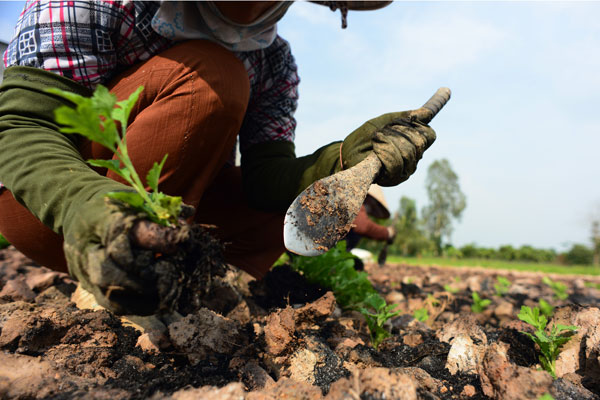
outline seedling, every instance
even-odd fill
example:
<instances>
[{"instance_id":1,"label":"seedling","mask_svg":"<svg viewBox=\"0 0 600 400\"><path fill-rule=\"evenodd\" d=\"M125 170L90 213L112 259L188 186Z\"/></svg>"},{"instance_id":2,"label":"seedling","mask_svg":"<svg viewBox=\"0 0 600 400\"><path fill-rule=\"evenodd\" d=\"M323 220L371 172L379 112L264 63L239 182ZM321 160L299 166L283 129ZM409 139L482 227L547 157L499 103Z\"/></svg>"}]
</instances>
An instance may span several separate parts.
<instances>
[{"instance_id":1,"label":"seedling","mask_svg":"<svg viewBox=\"0 0 600 400\"><path fill-rule=\"evenodd\" d=\"M578 326L573 326L558 324L552 326L549 333L545 331L548 321L545 316L540 314L540 309L536 307L532 309L526 306L522 306L517 318L529 324L535 328L534 335L527 332L522 332L531 338L540 348L540 354L539 358L542 368L551 374L556 379L556 360L560 352L561 347L570 340L570 334L578 329Z\"/></svg>"},{"instance_id":2,"label":"seedling","mask_svg":"<svg viewBox=\"0 0 600 400\"><path fill-rule=\"evenodd\" d=\"M429 314L427 308L423 307L423 308L416 309L413 313L413 317L417 320L421 322L425 322L428 321L429 317Z\"/></svg>"},{"instance_id":3,"label":"seedling","mask_svg":"<svg viewBox=\"0 0 600 400\"><path fill-rule=\"evenodd\" d=\"M155 163L146 176L146 183L151 192L146 191L145 187L136 171L128 154L126 142L126 130L129 116L143 88L141 86L125 100L117 102L116 96L108 91L106 87L98 85L92 97L84 97L74 93L54 88L47 89L47 91L64 98L75 104L76 108L61 106L55 110L55 116L56 122L63 125L59 131L69 134L79 134L110 149L115 155L116 159L108 160L86 160L90 165L107 169L116 173L134 188L135 192L122 191L107 193L108 197L125 203L137 210L147 213L151 221L164 225L170 225L177 224L182 202L181 197L168 196L158 191L158 181L167 156L166 154L160 163Z\"/></svg>"},{"instance_id":4,"label":"seedling","mask_svg":"<svg viewBox=\"0 0 600 400\"><path fill-rule=\"evenodd\" d=\"M548 303L548 302L543 299L539 299L539 307L540 311L546 318L550 319L552 316L554 311L554 307Z\"/></svg>"},{"instance_id":5,"label":"seedling","mask_svg":"<svg viewBox=\"0 0 600 400\"><path fill-rule=\"evenodd\" d=\"M397 305L388 305L373 287L367 276L366 272L359 272L354 269L354 256L346 250L346 245L344 241L340 241L337 245L326 253L316 257L293 257L291 264L292 268L303 273L309 282L317 283L322 286L332 290L339 305L347 309L357 310L364 315L370 332L373 345L376 349L383 339L389 336L389 332L384 328L384 324L391 318L398 315L401 311L392 311Z\"/></svg>"},{"instance_id":6,"label":"seedling","mask_svg":"<svg viewBox=\"0 0 600 400\"><path fill-rule=\"evenodd\" d=\"M358 310L365 316L371 336L371 339L374 347L377 348L383 339L389 336L388 332L384 327L384 325L387 321L400 313L400 311L392 311L398 306L395 304L387 304L385 300L379 295L375 293L372 293L367 296L363 304L367 307L363 307ZM369 309L376 311L371 313Z\"/></svg>"},{"instance_id":7,"label":"seedling","mask_svg":"<svg viewBox=\"0 0 600 400\"><path fill-rule=\"evenodd\" d=\"M600 289L600 283L590 282L585 282L584 286L590 288Z\"/></svg>"},{"instance_id":8,"label":"seedling","mask_svg":"<svg viewBox=\"0 0 600 400\"><path fill-rule=\"evenodd\" d=\"M568 298L567 287L564 283L553 281L548 277L543 277L543 282L547 285L553 290L555 298L560 300L564 300Z\"/></svg>"},{"instance_id":9,"label":"seedling","mask_svg":"<svg viewBox=\"0 0 600 400\"><path fill-rule=\"evenodd\" d=\"M459 289L454 287L450 284L445 284L443 287L445 291L446 291L453 294L457 293L459 290Z\"/></svg>"},{"instance_id":10,"label":"seedling","mask_svg":"<svg viewBox=\"0 0 600 400\"><path fill-rule=\"evenodd\" d=\"M539 398L538 400L555 400L553 396L548 393L546 393L540 397Z\"/></svg>"},{"instance_id":11,"label":"seedling","mask_svg":"<svg viewBox=\"0 0 600 400\"><path fill-rule=\"evenodd\" d=\"M477 292L473 292L472 295L473 303L471 306L471 310L475 313L480 313L482 312L491 304L491 300L487 299L482 299Z\"/></svg>"},{"instance_id":12,"label":"seedling","mask_svg":"<svg viewBox=\"0 0 600 400\"><path fill-rule=\"evenodd\" d=\"M496 291L496 296L501 297L508 293L508 291L511 285L511 282L506 278L502 276L498 276L497 279L497 283L493 285Z\"/></svg>"}]
</instances>

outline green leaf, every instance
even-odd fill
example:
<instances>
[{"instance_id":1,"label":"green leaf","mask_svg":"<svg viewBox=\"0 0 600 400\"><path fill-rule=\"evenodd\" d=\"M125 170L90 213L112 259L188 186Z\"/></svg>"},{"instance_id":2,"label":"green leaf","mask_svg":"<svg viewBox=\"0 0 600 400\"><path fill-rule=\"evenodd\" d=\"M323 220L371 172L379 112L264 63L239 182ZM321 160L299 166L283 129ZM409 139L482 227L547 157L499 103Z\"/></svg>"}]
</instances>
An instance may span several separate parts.
<instances>
[{"instance_id":1,"label":"green leaf","mask_svg":"<svg viewBox=\"0 0 600 400\"><path fill-rule=\"evenodd\" d=\"M158 192L158 185L160 174L167 158L167 155L165 155L162 160L160 164L155 162L152 167L149 171L146 178L146 182L152 191Z\"/></svg>"},{"instance_id":2,"label":"green leaf","mask_svg":"<svg viewBox=\"0 0 600 400\"><path fill-rule=\"evenodd\" d=\"M413 313L413 317L419 321L422 322L426 322L429 318L428 310L425 308L419 308L421 309L416 309Z\"/></svg>"},{"instance_id":3,"label":"green leaf","mask_svg":"<svg viewBox=\"0 0 600 400\"><path fill-rule=\"evenodd\" d=\"M121 177L125 179L127 182L132 183L131 178L131 172L125 168L121 168L119 160L106 160L90 159L86 161L93 166L102 168L106 168L116 173Z\"/></svg>"},{"instance_id":4,"label":"green leaf","mask_svg":"<svg viewBox=\"0 0 600 400\"><path fill-rule=\"evenodd\" d=\"M554 308L553 306L543 299L539 299L539 307L542 314L548 318L551 318L553 314Z\"/></svg>"},{"instance_id":5,"label":"green leaf","mask_svg":"<svg viewBox=\"0 0 600 400\"><path fill-rule=\"evenodd\" d=\"M139 97L140 93L144 90L144 86L140 86L130 95L128 99L123 100L116 103L117 107L112 110L112 116L115 120L121 122L122 126L126 126L128 122L129 116Z\"/></svg>"},{"instance_id":6,"label":"green leaf","mask_svg":"<svg viewBox=\"0 0 600 400\"><path fill-rule=\"evenodd\" d=\"M144 200L140 194L136 192L129 192L122 191L118 192L111 192L107 193L107 197L113 199L118 200L130 205L135 208L140 208L144 205Z\"/></svg>"},{"instance_id":7,"label":"green leaf","mask_svg":"<svg viewBox=\"0 0 600 400\"><path fill-rule=\"evenodd\" d=\"M99 84L96 88L92 97L91 100L93 108L96 112L105 117L109 118L115 106L116 102L116 96L110 92L105 86Z\"/></svg>"},{"instance_id":8,"label":"green leaf","mask_svg":"<svg viewBox=\"0 0 600 400\"><path fill-rule=\"evenodd\" d=\"M576 327L578 326L569 325L566 325L559 324L555 325L556 329L559 334L564 331L575 331L580 328Z\"/></svg>"}]
</instances>

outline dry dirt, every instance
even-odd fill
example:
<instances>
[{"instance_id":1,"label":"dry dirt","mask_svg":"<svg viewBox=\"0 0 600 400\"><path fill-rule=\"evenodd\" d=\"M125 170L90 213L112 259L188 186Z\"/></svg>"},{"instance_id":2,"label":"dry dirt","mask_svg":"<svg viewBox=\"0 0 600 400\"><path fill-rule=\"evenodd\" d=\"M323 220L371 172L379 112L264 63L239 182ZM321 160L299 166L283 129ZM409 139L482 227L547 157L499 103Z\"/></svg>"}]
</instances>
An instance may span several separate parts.
<instances>
[{"instance_id":1,"label":"dry dirt","mask_svg":"<svg viewBox=\"0 0 600 400\"><path fill-rule=\"evenodd\" d=\"M406 312L388 322L392 335L376 350L371 347L365 321L359 313L339 310L331 293L315 285L307 284L302 277L285 267L275 268L262 282L254 282L244 274L232 271L214 281L208 303L189 315L170 314L155 318L123 320L104 310L79 309L71 300L77 285L69 277L38 266L11 248L0 251L0 399L321 399L538 399L547 392L557 399L600 399L600 290L585 284L600 281L581 277L551 277L566 282L570 296L566 301L555 300L552 292L535 273L498 272L473 269L422 268L399 265L365 265L376 288L390 301ZM566 345L556 364L558 379L539 369L535 345L522 332L531 329L515 317L521 305L535 306L541 297L557 307L552 322L579 325L579 330ZM471 313L471 294L474 290L493 302L482 314ZM494 284L499 273L513 282L506 296L494 296ZM428 307L430 318L424 323L412 318L413 310ZM143 334L131 325L146 327ZM443 289L449 284L454 294Z\"/></svg>"}]
</instances>

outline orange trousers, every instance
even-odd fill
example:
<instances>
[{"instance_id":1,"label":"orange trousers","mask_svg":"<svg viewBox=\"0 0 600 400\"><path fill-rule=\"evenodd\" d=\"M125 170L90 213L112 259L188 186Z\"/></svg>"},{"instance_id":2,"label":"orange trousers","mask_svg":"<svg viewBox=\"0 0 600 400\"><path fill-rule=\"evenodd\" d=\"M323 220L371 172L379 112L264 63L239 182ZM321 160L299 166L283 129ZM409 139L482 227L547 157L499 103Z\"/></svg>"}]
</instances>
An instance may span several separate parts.
<instances>
[{"instance_id":1,"label":"orange trousers","mask_svg":"<svg viewBox=\"0 0 600 400\"><path fill-rule=\"evenodd\" d=\"M114 79L108 87L120 100L128 97L138 86L143 85L144 89L132 113L126 135L129 154L140 176L145 177L149 169L167 153L168 157L159 182L159 189L167 194L182 196L185 203L196 207L195 222L217 226L212 233L225 244L225 258L227 262L240 268L260 279L284 250L282 229L284 214L263 212L250 208L246 203L242 189L240 168L225 164L232 154L249 99L249 80L244 66L232 53L218 45L202 40L191 40L179 44L125 71ZM0 232L20 251L40 264L56 270L67 271L61 236L46 227L23 206L17 202L8 190L0 192ZM95 143L84 141L79 148L84 158L108 159L114 157L109 150ZM98 169L98 172L118 181L122 179L113 173Z\"/></svg>"}]
</instances>

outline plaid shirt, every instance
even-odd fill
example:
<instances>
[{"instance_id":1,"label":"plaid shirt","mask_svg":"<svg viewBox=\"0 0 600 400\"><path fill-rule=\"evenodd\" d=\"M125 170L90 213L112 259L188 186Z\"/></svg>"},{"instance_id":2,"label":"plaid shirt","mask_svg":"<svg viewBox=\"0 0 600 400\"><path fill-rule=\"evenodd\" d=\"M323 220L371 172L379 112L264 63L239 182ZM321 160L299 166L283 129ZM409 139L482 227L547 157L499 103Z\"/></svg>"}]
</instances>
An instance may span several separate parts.
<instances>
[{"instance_id":1,"label":"plaid shirt","mask_svg":"<svg viewBox=\"0 0 600 400\"><path fill-rule=\"evenodd\" d=\"M3 57L5 67L24 66L39 68L64 76L92 89L99 84L105 84L121 71L135 63L145 60L175 44L152 29L151 22L159 6L159 2L133 1L38 1L28 0L18 20L13 37ZM272 45L262 50L235 53L245 66L250 80L250 99L246 115L239 134L241 152L254 144L272 141L293 141L296 123L293 115L297 105L299 79L297 73L297 68L288 43L278 36Z\"/></svg>"}]
</instances>

